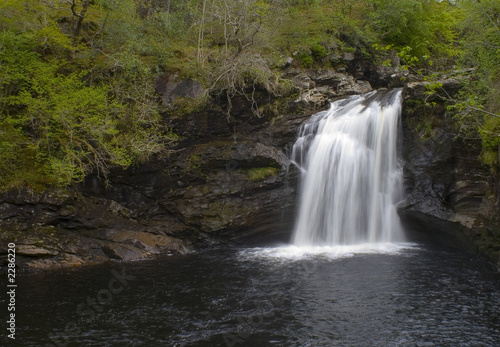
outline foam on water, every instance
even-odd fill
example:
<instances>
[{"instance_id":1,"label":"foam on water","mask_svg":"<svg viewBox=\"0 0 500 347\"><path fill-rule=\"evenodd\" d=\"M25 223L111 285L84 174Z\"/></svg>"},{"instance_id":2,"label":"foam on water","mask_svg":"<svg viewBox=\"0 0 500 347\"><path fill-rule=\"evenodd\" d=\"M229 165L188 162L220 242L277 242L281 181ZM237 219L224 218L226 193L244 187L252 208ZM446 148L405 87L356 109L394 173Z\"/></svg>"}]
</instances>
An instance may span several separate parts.
<instances>
[{"instance_id":1,"label":"foam on water","mask_svg":"<svg viewBox=\"0 0 500 347\"><path fill-rule=\"evenodd\" d=\"M400 255L404 252L411 249L419 249L418 244L406 242L404 243L366 243L354 245L320 246L304 246L288 245L280 247L260 248L249 248L240 251L240 258L245 260L258 259L264 259L290 261L296 261L314 258L319 258L333 260L351 257L362 254L375 254Z\"/></svg>"}]
</instances>

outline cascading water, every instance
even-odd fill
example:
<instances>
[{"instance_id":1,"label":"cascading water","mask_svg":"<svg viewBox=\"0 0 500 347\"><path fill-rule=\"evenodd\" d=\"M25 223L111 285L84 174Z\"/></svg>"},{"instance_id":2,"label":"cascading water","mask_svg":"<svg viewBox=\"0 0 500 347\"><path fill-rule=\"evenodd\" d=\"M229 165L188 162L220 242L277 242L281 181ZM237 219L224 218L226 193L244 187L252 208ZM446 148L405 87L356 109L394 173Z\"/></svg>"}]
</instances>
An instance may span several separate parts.
<instances>
[{"instance_id":1,"label":"cascading water","mask_svg":"<svg viewBox=\"0 0 500 347\"><path fill-rule=\"evenodd\" d=\"M373 92L333 102L329 110L315 114L302 126L292 151L292 161L302 170L302 181L298 215L292 241L295 246L327 246L393 242L402 240L402 229L395 205L402 199L402 166L398 159L398 148L399 122L402 102L401 89L385 92Z\"/></svg>"}]
</instances>

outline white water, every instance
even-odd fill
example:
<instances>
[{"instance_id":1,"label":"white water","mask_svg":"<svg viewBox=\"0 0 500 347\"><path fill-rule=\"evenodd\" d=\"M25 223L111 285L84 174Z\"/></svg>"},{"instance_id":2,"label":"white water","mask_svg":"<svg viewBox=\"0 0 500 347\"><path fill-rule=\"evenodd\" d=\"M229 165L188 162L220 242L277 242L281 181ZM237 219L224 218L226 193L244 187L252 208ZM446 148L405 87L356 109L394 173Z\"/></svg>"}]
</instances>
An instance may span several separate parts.
<instances>
[{"instance_id":1,"label":"white water","mask_svg":"<svg viewBox=\"0 0 500 347\"><path fill-rule=\"evenodd\" d=\"M261 258L279 261L298 261L308 259L320 259L335 260L352 257L356 255L363 254L403 255L407 250L419 250L420 246L415 243L406 242L404 243L368 243L352 245L322 246L301 246L289 245L280 247L248 248L239 252L239 258L248 260Z\"/></svg>"},{"instance_id":2,"label":"white water","mask_svg":"<svg viewBox=\"0 0 500 347\"><path fill-rule=\"evenodd\" d=\"M302 170L302 180L298 216L293 236L293 244L300 247L313 246L327 246L384 243L402 241L402 229L395 205L402 199L402 166L398 159L397 151L401 108L401 90L394 90L386 93L374 92L349 98L332 103L330 109L312 116L301 128L292 152L292 161Z\"/></svg>"}]
</instances>

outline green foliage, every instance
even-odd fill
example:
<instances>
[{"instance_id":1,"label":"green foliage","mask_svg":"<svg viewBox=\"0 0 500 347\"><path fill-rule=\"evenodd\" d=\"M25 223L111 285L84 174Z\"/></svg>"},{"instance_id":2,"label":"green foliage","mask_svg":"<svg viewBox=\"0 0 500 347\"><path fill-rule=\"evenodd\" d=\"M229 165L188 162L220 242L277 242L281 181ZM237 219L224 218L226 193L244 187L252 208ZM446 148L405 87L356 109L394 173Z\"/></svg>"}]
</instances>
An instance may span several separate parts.
<instances>
[{"instance_id":1,"label":"green foliage","mask_svg":"<svg viewBox=\"0 0 500 347\"><path fill-rule=\"evenodd\" d=\"M314 59L319 60L323 59L327 54L327 51L325 47L319 43L314 43L311 47L311 53L314 58Z\"/></svg>"},{"instance_id":2,"label":"green foliage","mask_svg":"<svg viewBox=\"0 0 500 347\"><path fill-rule=\"evenodd\" d=\"M460 63L466 68L473 67L469 74L468 82L464 84L460 94L453 101L453 107L458 114L462 127L468 136L473 132L478 132L483 144L483 150L481 154L481 161L491 166L493 170L498 172L499 159L500 111L500 27L498 20L500 13L500 2L493 0L484 0L480 1L457 1L457 5L466 15L460 23L461 36L459 41L462 54Z\"/></svg>"},{"instance_id":3,"label":"green foliage","mask_svg":"<svg viewBox=\"0 0 500 347\"><path fill-rule=\"evenodd\" d=\"M382 0L373 3L378 7L371 15L375 24L388 46L374 45L375 49L380 52L395 49L402 63L401 68L422 76L426 82L426 95L440 98L448 103L448 110L455 112L461 135L465 138L480 138L484 147L480 159L496 171L499 164L498 156L500 107L500 30L498 22L500 11L500 3L494 0L476 1L455 1L452 5L446 2L411 0L396 2ZM437 73L428 73L432 70L447 68L451 64L456 64L465 69L461 76L465 81L460 92L452 97L446 93ZM389 67L392 61L388 59L383 63ZM390 19L382 22L382 18ZM376 20L380 14L380 21Z\"/></svg>"},{"instance_id":4,"label":"green foliage","mask_svg":"<svg viewBox=\"0 0 500 347\"><path fill-rule=\"evenodd\" d=\"M467 15L461 23L462 36L461 39L461 47L464 53L464 62L477 67L480 73L491 83L498 80L500 76L500 26L499 22L500 10L500 2L493 0L483 0L481 1L459 1L458 4L464 11Z\"/></svg>"},{"instance_id":5,"label":"green foliage","mask_svg":"<svg viewBox=\"0 0 500 347\"><path fill-rule=\"evenodd\" d=\"M300 63L301 66L305 68L308 68L312 67L314 60L313 62L313 58L309 52L301 52L297 54L296 53L295 57Z\"/></svg>"},{"instance_id":6,"label":"green foliage","mask_svg":"<svg viewBox=\"0 0 500 347\"><path fill-rule=\"evenodd\" d=\"M47 169L44 162L37 156L37 149L31 142L20 130L15 128L11 125L1 122L0 125L0 173L0 191L2 191L28 184L35 190L42 190L46 184L52 184L54 179L46 173Z\"/></svg>"},{"instance_id":7,"label":"green foliage","mask_svg":"<svg viewBox=\"0 0 500 347\"><path fill-rule=\"evenodd\" d=\"M398 1L386 0L374 0L373 5L373 11L368 12L367 16L372 24L374 29L386 44L394 45L397 50L408 49L412 51L410 59L416 58L420 59L425 56L436 55L443 57L456 57L459 53L454 44L457 32L455 28L461 17L462 12L445 1L429 0L402 0Z\"/></svg>"},{"instance_id":8,"label":"green foliage","mask_svg":"<svg viewBox=\"0 0 500 347\"><path fill-rule=\"evenodd\" d=\"M322 44L315 42L306 49L299 52L295 54L295 58L299 61L301 67L308 68L312 67L316 63L321 63L323 59L327 56L328 53L326 48Z\"/></svg>"},{"instance_id":9,"label":"green foliage","mask_svg":"<svg viewBox=\"0 0 500 347\"><path fill-rule=\"evenodd\" d=\"M500 5L496 0L467 1L409 0L237 0L192 0L172 1L150 0L5 0L0 3L0 157L2 172L0 180L3 189L28 184L32 186L63 185L80 180L91 171L105 175L113 166L125 167L147 159L152 155L165 153L176 137L160 125L160 115L163 111L153 88L155 79L159 74L170 72L200 81L208 92L198 100L177 100L175 106L178 114L199 110L208 99L221 95L228 99L228 115L231 110L231 100L238 96L247 98L255 115L260 116L266 109L257 103L263 94L278 96L291 92L290 83L280 77L280 69L287 57L293 57L297 68L323 67L340 62L346 51L366 60L378 59L388 66L399 58L401 68L422 75L455 65L476 67L470 82L454 100L446 97L450 108L457 112L463 129L479 130L487 151L497 151L499 127L493 119L500 107L500 32L498 24ZM441 93L442 87L435 78L429 77L428 96ZM425 132L430 131L424 123Z\"/></svg>"},{"instance_id":10,"label":"green foliage","mask_svg":"<svg viewBox=\"0 0 500 347\"><path fill-rule=\"evenodd\" d=\"M89 74L86 70L72 71L71 62L57 59L51 55L37 53L40 34L47 34L46 26L35 34L31 32L4 31L0 51L0 114L2 174L0 178L1 190L9 189L27 184L40 189L47 185L65 185L82 180L89 172L95 172L105 177L111 167L116 166L126 167L137 161L146 160L150 155L165 152L165 145L175 140L174 135L160 129L158 107L154 98L151 79L146 82L147 71L138 69L137 64L132 64L125 73L117 73L105 83L88 84ZM126 79L134 79L135 85L125 84Z\"/></svg>"},{"instance_id":11,"label":"green foliage","mask_svg":"<svg viewBox=\"0 0 500 347\"><path fill-rule=\"evenodd\" d=\"M489 165L494 168L498 167L499 163L500 130L500 118L494 117L487 117L482 127L478 130L481 137L483 146L482 149L481 158L484 163Z\"/></svg>"}]
</instances>

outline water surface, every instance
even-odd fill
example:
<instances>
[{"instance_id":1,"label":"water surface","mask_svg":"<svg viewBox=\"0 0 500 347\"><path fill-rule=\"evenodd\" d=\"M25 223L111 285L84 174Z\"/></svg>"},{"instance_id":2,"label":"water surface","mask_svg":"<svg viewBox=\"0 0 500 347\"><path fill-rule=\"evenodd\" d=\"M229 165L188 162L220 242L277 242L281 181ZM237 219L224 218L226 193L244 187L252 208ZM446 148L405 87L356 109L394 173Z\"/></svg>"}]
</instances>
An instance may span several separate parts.
<instances>
[{"instance_id":1,"label":"water surface","mask_svg":"<svg viewBox=\"0 0 500 347\"><path fill-rule=\"evenodd\" d=\"M129 264L117 264L23 275L18 281L17 312L17 337L15 346L50 346L54 345L81 346L494 346L500 345L500 277L490 265L480 258L454 249L428 244L404 244L397 246L346 248L304 252L288 247L279 248L223 249Z\"/></svg>"}]
</instances>

